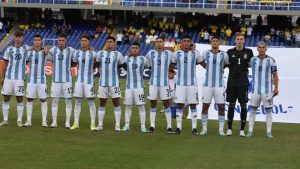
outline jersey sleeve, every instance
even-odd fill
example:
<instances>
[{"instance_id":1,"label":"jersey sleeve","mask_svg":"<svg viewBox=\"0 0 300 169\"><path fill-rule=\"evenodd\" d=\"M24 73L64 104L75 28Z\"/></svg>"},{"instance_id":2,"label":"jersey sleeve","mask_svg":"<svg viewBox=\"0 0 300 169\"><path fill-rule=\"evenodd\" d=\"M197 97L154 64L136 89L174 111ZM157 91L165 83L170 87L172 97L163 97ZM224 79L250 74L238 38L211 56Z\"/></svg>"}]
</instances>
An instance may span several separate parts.
<instances>
[{"instance_id":1,"label":"jersey sleeve","mask_svg":"<svg viewBox=\"0 0 300 169\"><path fill-rule=\"evenodd\" d=\"M9 49L11 48L7 48L4 53L3 59L9 61Z\"/></svg>"},{"instance_id":2,"label":"jersey sleeve","mask_svg":"<svg viewBox=\"0 0 300 169\"><path fill-rule=\"evenodd\" d=\"M128 56L126 56L122 59L125 61L123 62L127 64L127 62L126 62L128 58Z\"/></svg>"},{"instance_id":3,"label":"jersey sleeve","mask_svg":"<svg viewBox=\"0 0 300 169\"><path fill-rule=\"evenodd\" d=\"M123 55L119 52L118 53L118 64L120 65L124 64L124 59Z\"/></svg>"},{"instance_id":4,"label":"jersey sleeve","mask_svg":"<svg viewBox=\"0 0 300 169\"><path fill-rule=\"evenodd\" d=\"M229 59L229 58L228 54L224 52L224 65L226 65L230 64Z\"/></svg>"},{"instance_id":5,"label":"jersey sleeve","mask_svg":"<svg viewBox=\"0 0 300 169\"><path fill-rule=\"evenodd\" d=\"M53 61L54 51L54 47L52 47L49 51L47 56L46 57L47 59L45 60L49 61Z\"/></svg>"},{"instance_id":6,"label":"jersey sleeve","mask_svg":"<svg viewBox=\"0 0 300 169\"><path fill-rule=\"evenodd\" d=\"M204 60L201 55L199 51L195 51L196 57L196 63L198 63L198 64L203 62Z\"/></svg>"},{"instance_id":7,"label":"jersey sleeve","mask_svg":"<svg viewBox=\"0 0 300 169\"><path fill-rule=\"evenodd\" d=\"M276 62L274 58L272 58L271 71L272 72L276 72L277 70L277 66Z\"/></svg>"},{"instance_id":8,"label":"jersey sleeve","mask_svg":"<svg viewBox=\"0 0 300 169\"><path fill-rule=\"evenodd\" d=\"M27 49L27 51L33 48L32 47L32 46L24 45L26 51Z\"/></svg>"},{"instance_id":9,"label":"jersey sleeve","mask_svg":"<svg viewBox=\"0 0 300 169\"><path fill-rule=\"evenodd\" d=\"M168 51L169 53L170 59L170 63L171 63L174 56L174 53L170 51Z\"/></svg>"},{"instance_id":10,"label":"jersey sleeve","mask_svg":"<svg viewBox=\"0 0 300 169\"><path fill-rule=\"evenodd\" d=\"M74 54L72 61L73 59L73 62L78 62L79 51L75 51Z\"/></svg>"},{"instance_id":11,"label":"jersey sleeve","mask_svg":"<svg viewBox=\"0 0 300 169\"><path fill-rule=\"evenodd\" d=\"M172 63L176 64L177 62L177 56L178 52L175 52L173 57L172 58L171 63Z\"/></svg>"},{"instance_id":12,"label":"jersey sleeve","mask_svg":"<svg viewBox=\"0 0 300 169\"><path fill-rule=\"evenodd\" d=\"M150 64L150 60L149 59L145 57L144 60L145 64L144 65L145 68L149 68L151 65Z\"/></svg>"},{"instance_id":13,"label":"jersey sleeve","mask_svg":"<svg viewBox=\"0 0 300 169\"><path fill-rule=\"evenodd\" d=\"M254 57L252 57L249 62L248 65L249 68L252 67L252 64Z\"/></svg>"},{"instance_id":14,"label":"jersey sleeve","mask_svg":"<svg viewBox=\"0 0 300 169\"><path fill-rule=\"evenodd\" d=\"M206 56L205 58L206 54L207 51L203 51L201 54L201 56L204 61L206 61Z\"/></svg>"}]
</instances>

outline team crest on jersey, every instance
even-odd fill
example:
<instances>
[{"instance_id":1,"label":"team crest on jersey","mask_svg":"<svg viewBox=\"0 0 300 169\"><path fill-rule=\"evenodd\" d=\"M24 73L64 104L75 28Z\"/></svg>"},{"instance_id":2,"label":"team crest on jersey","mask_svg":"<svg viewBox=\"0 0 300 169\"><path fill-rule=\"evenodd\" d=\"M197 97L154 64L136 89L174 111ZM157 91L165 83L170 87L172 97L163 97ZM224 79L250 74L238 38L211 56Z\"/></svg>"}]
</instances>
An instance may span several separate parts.
<instances>
[{"instance_id":1,"label":"team crest on jersey","mask_svg":"<svg viewBox=\"0 0 300 169\"><path fill-rule=\"evenodd\" d=\"M247 54L245 54L244 57L244 59L247 59Z\"/></svg>"}]
</instances>

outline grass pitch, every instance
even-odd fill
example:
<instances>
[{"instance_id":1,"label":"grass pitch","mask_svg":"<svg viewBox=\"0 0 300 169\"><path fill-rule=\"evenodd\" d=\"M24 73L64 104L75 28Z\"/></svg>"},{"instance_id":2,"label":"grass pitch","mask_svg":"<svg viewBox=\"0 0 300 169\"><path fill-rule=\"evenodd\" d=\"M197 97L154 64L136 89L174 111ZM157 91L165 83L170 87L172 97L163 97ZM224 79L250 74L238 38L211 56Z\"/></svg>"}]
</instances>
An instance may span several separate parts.
<instances>
[{"instance_id":1,"label":"grass pitch","mask_svg":"<svg viewBox=\"0 0 300 169\"><path fill-rule=\"evenodd\" d=\"M89 130L90 119L89 114L89 108L86 100L83 102L80 120L80 129L73 131L64 129L65 115L65 104L63 100L60 101L58 115L58 128L54 129L47 128L45 129L41 127L41 114L39 102L35 100L32 120L33 126L29 128L20 128L16 126L16 105L15 98L12 98L10 106L9 121L9 125L5 127L0 127L0 169L36 168L39 169L47 168L51 169L76 168L90 169L95 168L137 169L141 168L182 169L202 169L206 168L219 169L235 168L240 169L246 168L269 169L300 169L300 124L291 124L273 123L273 130L274 139L268 139L264 137L265 133L265 123L256 122L254 132L254 138L240 138L238 135L239 122L234 122L234 132L232 137L221 137L217 135L218 125L217 121L209 121L208 126L209 132L207 136L201 137L196 137L191 134L191 120L183 120L183 132L180 136L174 135L167 135L165 130L166 126L165 117L163 113L157 113L156 124L157 132L149 134L141 133L137 107L134 108L131 121L131 131L127 133L118 133L114 132L114 117L112 104L110 100L106 108L106 114L104 120L104 130L100 132L94 132ZM48 100L48 125L52 123L51 110L51 99ZM149 126L149 104L147 104L147 121L146 125ZM124 123L124 106L122 106L122 126ZM124 90L124 82L122 79L121 84L121 89ZM24 110L23 120L26 121L26 115ZM177 126L174 118L173 120L173 127ZM97 108L100 100L96 99ZM198 127L200 129L201 122L199 120ZM0 100L2 106L3 96ZM2 121L2 108L0 117ZM47 83L51 84L50 78Z\"/></svg>"}]
</instances>

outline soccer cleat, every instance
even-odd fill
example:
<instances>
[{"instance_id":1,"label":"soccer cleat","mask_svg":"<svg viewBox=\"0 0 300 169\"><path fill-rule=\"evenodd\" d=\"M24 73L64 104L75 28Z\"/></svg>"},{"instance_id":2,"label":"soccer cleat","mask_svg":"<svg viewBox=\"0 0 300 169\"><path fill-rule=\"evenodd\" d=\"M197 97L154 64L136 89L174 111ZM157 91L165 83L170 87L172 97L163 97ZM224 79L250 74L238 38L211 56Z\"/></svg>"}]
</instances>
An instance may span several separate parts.
<instances>
[{"instance_id":1,"label":"soccer cleat","mask_svg":"<svg viewBox=\"0 0 300 169\"><path fill-rule=\"evenodd\" d=\"M223 130L219 130L219 136L225 136L225 134Z\"/></svg>"},{"instance_id":2,"label":"soccer cleat","mask_svg":"<svg viewBox=\"0 0 300 169\"><path fill-rule=\"evenodd\" d=\"M72 127L70 129L72 130L79 129L79 124L75 124L75 122Z\"/></svg>"},{"instance_id":3,"label":"soccer cleat","mask_svg":"<svg viewBox=\"0 0 300 169\"><path fill-rule=\"evenodd\" d=\"M57 128L57 124L56 123L52 123L50 126L50 128Z\"/></svg>"},{"instance_id":4,"label":"soccer cleat","mask_svg":"<svg viewBox=\"0 0 300 169\"><path fill-rule=\"evenodd\" d=\"M19 127L23 127L23 125L22 121L17 121L17 126Z\"/></svg>"},{"instance_id":5,"label":"soccer cleat","mask_svg":"<svg viewBox=\"0 0 300 169\"><path fill-rule=\"evenodd\" d=\"M115 130L116 132L120 132L120 126L115 126Z\"/></svg>"},{"instance_id":6,"label":"soccer cleat","mask_svg":"<svg viewBox=\"0 0 300 169\"><path fill-rule=\"evenodd\" d=\"M181 133L181 129L177 128L176 129L173 133L173 134L178 135L182 134Z\"/></svg>"},{"instance_id":7,"label":"soccer cleat","mask_svg":"<svg viewBox=\"0 0 300 169\"><path fill-rule=\"evenodd\" d=\"M267 132L266 135L267 138L273 138L272 134L270 133L272 132Z\"/></svg>"},{"instance_id":8,"label":"soccer cleat","mask_svg":"<svg viewBox=\"0 0 300 169\"><path fill-rule=\"evenodd\" d=\"M31 122L25 122L25 125L24 123L22 127L31 127L32 126Z\"/></svg>"},{"instance_id":9,"label":"soccer cleat","mask_svg":"<svg viewBox=\"0 0 300 169\"><path fill-rule=\"evenodd\" d=\"M206 136L207 134L207 130L202 130L200 133L201 136Z\"/></svg>"},{"instance_id":10,"label":"soccer cleat","mask_svg":"<svg viewBox=\"0 0 300 169\"><path fill-rule=\"evenodd\" d=\"M150 133L154 133L155 132L155 128L154 127L150 127L149 130Z\"/></svg>"},{"instance_id":11,"label":"soccer cleat","mask_svg":"<svg viewBox=\"0 0 300 169\"><path fill-rule=\"evenodd\" d=\"M42 122L42 126L43 128L47 128L48 127L47 122Z\"/></svg>"},{"instance_id":12,"label":"soccer cleat","mask_svg":"<svg viewBox=\"0 0 300 169\"><path fill-rule=\"evenodd\" d=\"M173 134L172 128L168 128L167 131L168 134Z\"/></svg>"},{"instance_id":13,"label":"soccer cleat","mask_svg":"<svg viewBox=\"0 0 300 169\"><path fill-rule=\"evenodd\" d=\"M195 127L192 131L192 133L194 136L198 136L199 134L197 129Z\"/></svg>"},{"instance_id":14,"label":"soccer cleat","mask_svg":"<svg viewBox=\"0 0 300 169\"><path fill-rule=\"evenodd\" d=\"M247 137L249 138L253 136L253 132L251 132L249 131L246 136Z\"/></svg>"},{"instance_id":15,"label":"soccer cleat","mask_svg":"<svg viewBox=\"0 0 300 169\"><path fill-rule=\"evenodd\" d=\"M4 120L0 123L0 127L5 126L9 125L8 124L8 121L4 121Z\"/></svg>"},{"instance_id":16,"label":"soccer cleat","mask_svg":"<svg viewBox=\"0 0 300 169\"><path fill-rule=\"evenodd\" d=\"M123 132L129 132L130 130L130 128L129 127L125 125L121 130Z\"/></svg>"},{"instance_id":17,"label":"soccer cleat","mask_svg":"<svg viewBox=\"0 0 300 169\"><path fill-rule=\"evenodd\" d=\"M150 132L147 128L143 127L142 129L141 127L141 132L144 133L149 133Z\"/></svg>"},{"instance_id":18,"label":"soccer cleat","mask_svg":"<svg viewBox=\"0 0 300 169\"><path fill-rule=\"evenodd\" d=\"M95 124L91 124L90 127L91 131L94 131L96 128Z\"/></svg>"},{"instance_id":19,"label":"soccer cleat","mask_svg":"<svg viewBox=\"0 0 300 169\"><path fill-rule=\"evenodd\" d=\"M232 130L230 129L228 129L226 135L227 136L232 136Z\"/></svg>"},{"instance_id":20,"label":"soccer cleat","mask_svg":"<svg viewBox=\"0 0 300 169\"><path fill-rule=\"evenodd\" d=\"M95 131L99 131L103 130L103 126L102 125L98 125L94 130Z\"/></svg>"},{"instance_id":21,"label":"soccer cleat","mask_svg":"<svg viewBox=\"0 0 300 169\"><path fill-rule=\"evenodd\" d=\"M245 133L244 130L240 130L240 137L245 137Z\"/></svg>"},{"instance_id":22,"label":"soccer cleat","mask_svg":"<svg viewBox=\"0 0 300 169\"><path fill-rule=\"evenodd\" d=\"M65 127L66 129L70 129L70 123L65 123Z\"/></svg>"}]
</instances>

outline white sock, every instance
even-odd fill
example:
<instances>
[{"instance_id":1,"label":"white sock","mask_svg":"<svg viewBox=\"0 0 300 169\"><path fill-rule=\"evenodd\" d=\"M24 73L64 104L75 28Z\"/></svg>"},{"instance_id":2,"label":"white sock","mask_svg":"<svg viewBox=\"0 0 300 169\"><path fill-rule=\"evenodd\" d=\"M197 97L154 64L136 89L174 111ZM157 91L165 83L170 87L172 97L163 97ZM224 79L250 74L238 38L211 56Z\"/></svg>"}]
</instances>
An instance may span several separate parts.
<instances>
[{"instance_id":1,"label":"white sock","mask_svg":"<svg viewBox=\"0 0 300 169\"><path fill-rule=\"evenodd\" d=\"M98 110L98 124L99 126L103 126L103 121L105 113L105 107L99 107Z\"/></svg>"},{"instance_id":2,"label":"white sock","mask_svg":"<svg viewBox=\"0 0 300 169\"><path fill-rule=\"evenodd\" d=\"M223 115L219 115L219 131L223 131L224 129L225 116Z\"/></svg>"},{"instance_id":3,"label":"white sock","mask_svg":"<svg viewBox=\"0 0 300 169\"><path fill-rule=\"evenodd\" d=\"M96 112L96 108L95 104L94 99L89 99L88 101L90 109L91 124L95 124Z\"/></svg>"},{"instance_id":4,"label":"white sock","mask_svg":"<svg viewBox=\"0 0 300 169\"><path fill-rule=\"evenodd\" d=\"M8 121L8 120L9 106L10 108L9 102L4 102L3 100L2 107L3 115L3 119L4 121Z\"/></svg>"},{"instance_id":5,"label":"white sock","mask_svg":"<svg viewBox=\"0 0 300 169\"><path fill-rule=\"evenodd\" d=\"M150 121L151 127L155 128L155 124L156 112L156 108L150 108Z\"/></svg>"},{"instance_id":6,"label":"white sock","mask_svg":"<svg viewBox=\"0 0 300 169\"><path fill-rule=\"evenodd\" d=\"M41 106L42 116L42 121L44 122L48 121L46 120L47 118L47 114L48 110L47 101L43 102L41 102Z\"/></svg>"},{"instance_id":7,"label":"white sock","mask_svg":"<svg viewBox=\"0 0 300 169\"><path fill-rule=\"evenodd\" d=\"M24 105L22 101L21 103L17 103L17 108L18 116L17 121L22 121L23 113L24 109Z\"/></svg>"},{"instance_id":8,"label":"white sock","mask_svg":"<svg viewBox=\"0 0 300 169\"><path fill-rule=\"evenodd\" d=\"M266 111L266 120L267 132L270 133L271 133L272 125L272 108L267 108Z\"/></svg>"},{"instance_id":9,"label":"white sock","mask_svg":"<svg viewBox=\"0 0 300 169\"><path fill-rule=\"evenodd\" d=\"M57 121L57 116L58 106L59 98L53 98L52 103L52 115L53 123L55 123L56 125Z\"/></svg>"},{"instance_id":10,"label":"white sock","mask_svg":"<svg viewBox=\"0 0 300 169\"><path fill-rule=\"evenodd\" d=\"M120 126L121 113L121 109L119 105L118 107L114 107L115 123L116 121L115 127L119 128Z\"/></svg>"},{"instance_id":11,"label":"white sock","mask_svg":"<svg viewBox=\"0 0 300 169\"><path fill-rule=\"evenodd\" d=\"M249 132L253 132L254 125L256 114L257 108L259 107L251 107L251 111L249 115Z\"/></svg>"},{"instance_id":12,"label":"white sock","mask_svg":"<svg viewBox=\"0 0 300 169\"><path fill-rule=\"evenodd\" d=\"M125 126L128 127L130 126L130 120L132 112L132 106L130 105L126 105L125 114Z\"/></svg>"},{"instance_id":13,"label":"white sock","mask_svg":"<svg viewBox=\"0 0 300 169\"><path fill-rule=\"evenodd\" d=\"M177 108L176 111L176 115L177 129L178 127L181 131L182 129L182 123L183 109L181 109Z\"/></svg>"},{"instance_id":14,"label":"white sock","mask_svg":"<svg viewBox=\"0 0 300 169\"><path fill-rule=\"evenodd\" d=\"M146 128L145 124L146 118L146 114L145 105L141 105L137 107L139 107L139 113L141 125L141 128Z\"/></svg>"},{"instance_id":15,"label":"white sock","mask_svg":"<svg viewBox=\"0 0 300 169\"><path fill-rule=\"evenodd\" d=\"M167 124L167 128L172 128L172 124L171 111L170 107L166 108L164 110L166 118Z\"/></svg>"},{"instance_id":16,"label":"white sock","mask_svg":"<svg viewBox=\"0 0 300 169\"><path fill-rule=\"evenodd\" d=\"M69 99L65 99L66 105L66 124L69 124L70 122L72 110L72 99L71 98Z\"/></svg>"},{"instance_id":17,"label":"white sock","mask_svg":"<svg viewBox=\"0 0 300 169\"><path fill-rule=\"evenodd\" d=\"M207 131L208 115L206 114L202 114L201 118L202 122L202 131Z\"/></svg>"},{"instance_id":18,"label":"white sock","mask_svg":"<svg viewBox=\"0 0 300 169\"><path fill-rule=\"evenodd\" d=\"M26 108L27 120L25 121L31 123L32 112L33 108L33 102L28 102L27 100Z\"/></svg>"},{"instance_id":19,"label":"white sock","mask_svg":"<svg viewBox=\"0 0 300 169\"><path fill-rule=\"evenodd\" d=\"M197 109L191 109L192 121L192 129L197 129Z\"/></svg>"},{"instance_id":20,"label":"white sock","mask_svg":"<svg viewBox=\"0 0 300 169\"><path fill-rule=\"evenodd\" d=\"M74 124L78 124L79 123L79 119L81 111L81 109L82 99L80 98L76 98L75 100L74 115Z\"/></svg>"}]
</instances>

